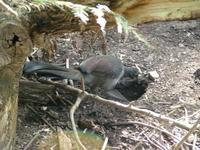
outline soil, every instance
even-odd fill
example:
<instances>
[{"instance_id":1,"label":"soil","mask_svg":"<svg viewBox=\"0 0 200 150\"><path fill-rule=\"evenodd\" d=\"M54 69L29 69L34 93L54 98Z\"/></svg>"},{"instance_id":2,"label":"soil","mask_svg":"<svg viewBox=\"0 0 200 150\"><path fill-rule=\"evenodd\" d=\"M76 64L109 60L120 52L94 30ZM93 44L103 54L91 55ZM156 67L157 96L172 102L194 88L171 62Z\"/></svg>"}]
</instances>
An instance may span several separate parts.
<instances>
[{"instance_id":1,"label":"soil","mask_svg":"<svg viewBox=\"0 0 200 150\"><path fill-rule=\"evenodd\" d=\"M193 123L198 119L200 103L200 86L195 82L193 73L200 68L200 20L189 20L187 21L176 21L149 23L137 26L137 32L149 43L147 44L141 41L131 32L125 42L121 38L115 29L108 30L106 36L108 53L122 59L125 66L133 66L137 65L144 73L152 71L156 71L159 75L159 78L149 84L147 91L139 98L132 103L136 106L141 106L157 113L163 114L176 119ZM172 139L168 138L161 133L151 128L137 124L122 124L131 121L135 121L142 122L156 126L164 127L178 138L182 138L186 131L172 126L163 124L153 118L134 113L128 113L118 109L109 107L99 103L88 100L85 100L76 111L75 118L79 128L83 129L87 127L103 137L108 137L110 146L114 149L122 149L126 150L139 149L172 149L172 145L176 143ZM69 58L70 63L70 67L75 66L88 57L93 55L102 54L101 50L105 45L102 40L101 35L90 32L81 34L79 33L67 34L62 37L57 39L58 45L57 53L51 62L58 63L65 62L65 58ZM30 146L29 149L37 149L37 144L53 131L27 107L27 103L20 102L19 106L17 130L16 150L20 150L24 148L38 131L42 130L40 134ZM52 126L64 129L71 129L71 125L69 117L69 112L70 106L67 108L61 104L55 105L45 105L30 104L34 109L38 110L38 114L47 120ZM49 117L46 112L51 111L55 114L55 118ZM197 135L196 149L200 149L199 145L200 139ZM94 124L96 128L89 126L89 122ZM187 141L192 143L193 139ZM63 91L58 91L62 95ZM121 125L116 123L122 123Z\"/></svg>"}]
</instances>

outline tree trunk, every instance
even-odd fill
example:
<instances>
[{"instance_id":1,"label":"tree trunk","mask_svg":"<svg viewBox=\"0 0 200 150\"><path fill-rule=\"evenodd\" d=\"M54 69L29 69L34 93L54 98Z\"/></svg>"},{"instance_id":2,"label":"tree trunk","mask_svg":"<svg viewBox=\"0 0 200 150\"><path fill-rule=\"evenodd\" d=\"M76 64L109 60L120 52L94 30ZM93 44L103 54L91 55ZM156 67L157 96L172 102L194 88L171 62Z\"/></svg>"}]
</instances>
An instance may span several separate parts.
<instances>
[{"instance_id":1,"label":"tree trunk","mask_svg":"<svg viewBox=\"0 0 200 150\"><path fill-rule=\"evenodd\" d=\"M9 150L13 149L14 144L15 140L16 124L17 117L18 95L19 80L21 75L22 64L23 64L26 57L29 53L32 47L31 42L26 30L22 27L18 21L10 18L2 13L0 15L0 73L0 150Z\"/></svg>"}]
</instances>

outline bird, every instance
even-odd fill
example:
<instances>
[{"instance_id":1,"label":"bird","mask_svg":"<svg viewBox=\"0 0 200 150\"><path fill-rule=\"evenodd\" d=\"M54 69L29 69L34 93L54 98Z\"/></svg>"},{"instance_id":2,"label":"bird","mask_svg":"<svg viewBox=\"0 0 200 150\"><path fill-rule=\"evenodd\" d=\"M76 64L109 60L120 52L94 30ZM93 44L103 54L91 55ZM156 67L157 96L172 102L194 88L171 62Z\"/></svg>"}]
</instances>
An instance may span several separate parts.
<instances>
[{"instance_id":1,"label":"bird","mask_svg":"<svg viewBox=\"0 0 200 150\"><path fill-rule=\"evenodd\" d=\"M78 67L72 69L70 68L65 68L54 64L44 63L45 62L32 61L26 62L23 69L23 74L26 75L37 73L37 75L43 76L56 77L60 79L69 79L76 80L80 81L83 76L84 82L85 84L89 86L92 91L92 92L96 94L97 89L102 89L103 93L104 93L110 97L113 98L120 100L126 100L126 99L119 91L114 88L122 77L127 77L134 78L138 76L139 72L137 68L135 68L125 67L121 61L121 60L116 57L109 55L100 55L98 56L94 56L90 57L82 62Z\"/></svg>"}]
</instances>

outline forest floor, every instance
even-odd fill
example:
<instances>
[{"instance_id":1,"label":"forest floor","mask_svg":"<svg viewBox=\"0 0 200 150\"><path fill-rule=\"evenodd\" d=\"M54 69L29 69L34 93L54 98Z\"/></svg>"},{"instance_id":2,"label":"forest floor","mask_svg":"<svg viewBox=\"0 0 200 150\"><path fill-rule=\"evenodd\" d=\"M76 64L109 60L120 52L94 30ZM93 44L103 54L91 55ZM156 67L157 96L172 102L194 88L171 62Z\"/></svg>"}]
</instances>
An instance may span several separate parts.
<instances>
[{"instance_id":1,"label":"forest floor","mask_svg":"<svg viewBox=\"0 0 200 150\"><path fill-rule=\"evenodd\" d=\"M172 118L190 123L195 123L200 114L200 85L195 83L193 74L200 66L200 20L190 20L186 21L177 21L150 23L137 26L138 31L151 46L148 46L144 43L138 40L134 34L130 33L128 38L124 43L115 29L110 29L107 33L106 37L108 54L114 55L122 59L123 63L127 66L133 66L137 65L143 72L155 71L159 74L159 78L149 85L146 93L137 100L132 103L136 106L142 106L150 110L167 116ZM140 124L111 125L118 123L124 123L132 121L142 122L148 125L159 126L161 125L156 119L133 112L128 113L116 108L112 108L94 101L87 100L82 102L75 115L75 119L80 129L85 129L80 125L88 122L92 122L98 128L96 132L103 137L108 137L109 145L116 149L132 150L133 149L171 149L171 146L176 143L173 138L167 137L161 132ZM65 58L69 58L70 64L70 68L92 55L101 53L103 43L99 35L96 40L93 33L89 32L81 35L79 33L67 34L61 38L57 39L58 43L58 50L53 62L58 63L65 62ZM31 111L26 106L22 99L20 99L18 118L17 131L16 150L20 150L24 148L38 131L43 130L39 136L30 146L29 149L36 149L38 143L53 131ZM53 127L61 127L62 129L71 128L69 116L70 105L68 108L61 105L47 105L47 106L32 104L31 106L37 110L39 114L49 122ZM180 140L187 131L168 125L162 124L162 127L166 129ZM52 111L58 116L55 118L50 117L44 113L38 111L43 109ZM197 135L196 149L200 149L200 138L198 134ZM195 137L195 133L187 142L193 143Z\"/></svg>"}]
</instances>

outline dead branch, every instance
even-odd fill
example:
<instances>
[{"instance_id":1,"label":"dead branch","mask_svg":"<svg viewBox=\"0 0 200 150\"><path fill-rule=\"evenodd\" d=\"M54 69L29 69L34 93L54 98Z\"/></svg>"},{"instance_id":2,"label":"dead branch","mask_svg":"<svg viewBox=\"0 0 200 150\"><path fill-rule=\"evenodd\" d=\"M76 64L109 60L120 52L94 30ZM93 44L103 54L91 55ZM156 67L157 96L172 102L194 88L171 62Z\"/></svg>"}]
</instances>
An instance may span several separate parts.
<instances>
[{"instance_id":1,"label":"dead branch","mask_svg":"<svg viewBox=\"0 0 200 150\"><path fill-rule=\"evenodd\" d=\"M178 142L174 149L175 150L179 150L180 146L184 143L182 142L185 142L188 138L194 131L194 129L195 131L197 127L200 122L200 116L196 122L188 132L181 140L179 143Z\"/></svg>"},{"instance_id":2,"label":"dead branch","mask_svg":"<svg viewBox=\"0 0 200 150\"><path fill-rule=\"evenodd\" d=\"M162 148L162 144L161 146L158 142L153 141L151 137L152 137L154 133L152 133L149 135L148 135L144 133L143 132L144 137L148 140L147 141L158 149L162 150L166 150L163 146Z\"/></svg>"},{"instance_id":3,"label":"dead branch","mask_svg":"<svg viewBox=\"0 0 200 150\"><path fill-rule=\"evenodd\" d=\"M24 82L20 82L19 95L20 102L26 102L30 103L31 101L31 103L44 104L44 105L48 103L50 101L50 97L47 96L52 94L49 93L54 93L55 89L55 86L51 85L45 85L38 82L32 82L25 80L22 81ZM38 96L39 95L41 96Z\"/></svg>"},{"instance_id":4,"label":"dead branch","mask_svg":"<svg viewBox=\"0 0 200 150\"><path fill-rule=\"evenodd\" d=\"M5 4L2 0L0 0L0 9L2 9L8 14L10 14L16 16L18 19L18 13L12 9L9 5Z\"/></svg>"},{"instance_id":5,"label":"dead branch","mask_svg":"<svg viewBox=\"0 0 200 150\"><path fill-rule=\"evenodd\" d=\"M181 121L179 121L161 114L145 109L138 108L134 106L127 104L123 104L119 102L112 100L105 99L99 96L93 94L87 93L89 92L84 92L85 98L95 101L97 101L104 104L114 107L118 108L121 110L128 112L134 112L147 116L155 118L159 121L160 121L164 122L173 126L177 126L178 127L186 130L190 130L192 127L192 125L188 123ZM60 88L64 89L73 93L77 93L77 95L83 92L79 89L68 85L64 85L60 83L55 83L50 81L42 80L40 81L42 82L48 85L48 84L53 85L58 88Z\"/></svg>"},{"instance_id":6,"label":"dead branch","mask_svg":"<svg viewBox=\"0 0 200 150\"><path fill-rule=\"evenodd\" d=\"M108 137L106 137L104 141L104 143L101 149L101 150L105 150L107 146L108 141Z\"/></svg>"},{"instance_id":7,"label":"dead branch","mask_svg":"<svg viewBox=\"0 0 200 150\"><path fill-rule=\"evenodd\" d=\"M47 125L54 131L56 131L56 129L45 119L39 115L35 109L28 105L26 106L34 113Z\"/></svg>"},{"instance_id":8,"label":"dead branch","mask_svg":"<svg viewBox=\"0 0 200 150\"><path fill-rule=\"evenodd\" d=\"M58 94L54 85L46 84L41 84L40 82L36 82L25 80L21 80L20 84L19 93L19 97L20 103L31 103L43 105L47 105L50 102L57 104L57 102L61 102L63 105L70 104L68 105L73 105L71 101L69 100L72 100L76 99L77 92L74 93L70 92L65 92L66 95L69 95L69 99L62 97L62 95Z\"/></svg>"},{"instance_id":9,"label":"dead branch","mask_svg":"<svg viewBox=\"0 0 200 150\"><path fill-rule=\"evenodd\" d=\"M119 102L111 100L105 99L99 96L86 92L84 93L87 98L96 101L98 101L105 104L116 107L122 110L130 112L132 111L148 116L153 117L161 121L163 121L169 124L174 125L181 128L188 130L190 130L192 126L190 124L183 122L175 120L164 115L159 114L152 111L146 109L142 109L135 107L131 105L123 104ZM78 93L80 93L83 91L77 88L66 85L62 85L64 84L50 82L48 81L49 83L61 88L68 90L75 91Z\"/></svg>"},{"instance_id":10,"label":"dead branch","mask_svg":"<svg viewBox=\"0 0 200 150\"><path fill-rule=\"evenodd\" d=\"M23 150L28 150L33 142L35 141L35 139L39 137L41 131L38 131L32 138L29 142L25 147Z\"/></svg>"},{"instance_id":11,"label":"dead branch","mask_svg":"<svg viewBox=\"0 0 200 150\"><path fill-rule=\"evenodd\" d=\"M194 136L193 144L192 149L195 149L196 147L197 137L197 133L195 133Z\"/></svg>"},{"instance_id":12,"label":"dead branch","mask_svg":"<svg viewBox=\"0 0 200 150\"><path fill-rule=\"evenodd\" d=\"M129 121L128 122L124 122L110 123L112 124L107 123L111 126L115 126L128 125L136 125L136 124L140 126L143 126L154 129L163 133L171 137L174 141L178 142L180 139L176 136L164 128L161 128L154 125L148 124L142 122L134 121ZM185 140L183 144L190 146L191 146L193 145L189 143L188 144Z\"/></svg>"},{"instance_id":13,"label":"dead branch","mask_svg":"<svg viewBox=\"0 0 200 150\"><path fill-rule=\"evenodd\" d=\"M86 96L82 90L81 94L80 92L75 103L70 110L70 118L72 123L72 127L75 135L75 138L77 142L81 147L82 149L87 150L86 148L82 143L78 135L78 133L76 127L75 121L74 118L74 114L76 110L79 106L81 102L85 97Z\"/></svg>"}]
</instances>

